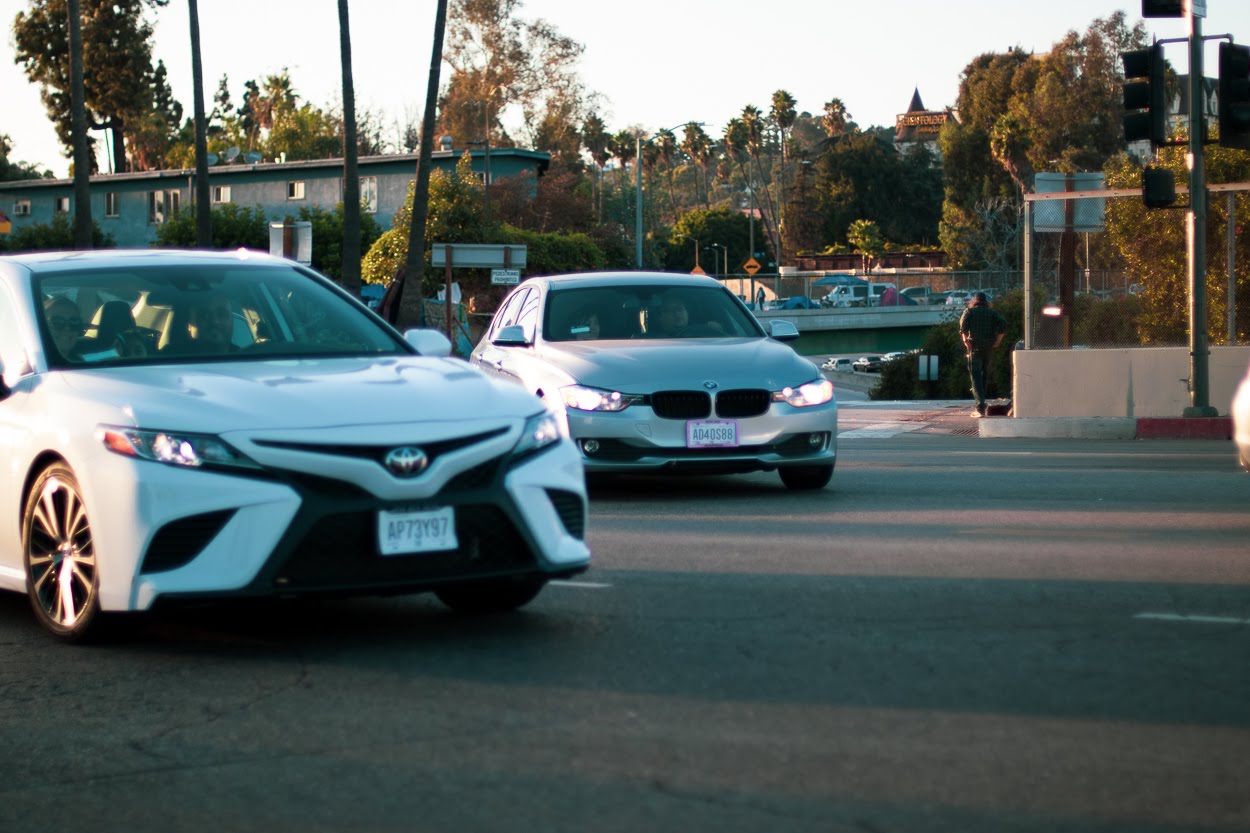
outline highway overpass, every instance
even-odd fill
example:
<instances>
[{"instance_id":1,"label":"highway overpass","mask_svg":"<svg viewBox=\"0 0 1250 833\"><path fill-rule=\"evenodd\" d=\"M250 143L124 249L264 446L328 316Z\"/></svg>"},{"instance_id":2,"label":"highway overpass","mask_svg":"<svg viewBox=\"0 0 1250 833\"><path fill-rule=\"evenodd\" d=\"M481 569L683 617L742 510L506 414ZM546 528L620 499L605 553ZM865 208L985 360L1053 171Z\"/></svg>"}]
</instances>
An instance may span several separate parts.
<instances>
[{"instance_id":1,"label":"highway overpass","mask_svg":"<svg viewBox=\"0 0 1250 833\"><path fill-rule=\"evenodd\" d=\"M776 319L789 320L797 326L801 336L795 346L797 352L804 355L868 352L887 352L908 350L921 347L929 329L945 320L956 320L964 307L943 305L919 306L777 310L756 311L756 316L763 322Z\"/></svg>"}]
</instances>

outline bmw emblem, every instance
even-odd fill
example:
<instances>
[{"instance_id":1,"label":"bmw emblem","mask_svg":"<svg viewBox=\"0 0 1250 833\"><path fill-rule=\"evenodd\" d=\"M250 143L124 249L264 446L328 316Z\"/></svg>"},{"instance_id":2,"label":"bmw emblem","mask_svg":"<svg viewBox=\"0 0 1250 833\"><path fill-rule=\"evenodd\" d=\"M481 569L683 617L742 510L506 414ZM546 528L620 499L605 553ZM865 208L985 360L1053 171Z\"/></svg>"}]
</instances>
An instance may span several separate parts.
<instances>
[{"instance_id":1,"label":"bmw emblem","mask_svg":"<svg viewBox=\"0 0 1250 833\"><path fill-rule=\"evenodd\" d=\"M709 391L717 389L718 385L717 381L708 380L703 383L703 387Z\"/></svg>"},{"instance_id":2,"label":"bmw emblem","mask_svg":"<svg viewBox=\"0 0 1250 833\"><path fill-rule=\"evenodd\" d=\"M392 449L385 455L384 462L387 469L393 474L399 477L413 477L423 472L429 464L429 457L422 449L410 446L405 446Z\"/></svg>"}]
</instances>

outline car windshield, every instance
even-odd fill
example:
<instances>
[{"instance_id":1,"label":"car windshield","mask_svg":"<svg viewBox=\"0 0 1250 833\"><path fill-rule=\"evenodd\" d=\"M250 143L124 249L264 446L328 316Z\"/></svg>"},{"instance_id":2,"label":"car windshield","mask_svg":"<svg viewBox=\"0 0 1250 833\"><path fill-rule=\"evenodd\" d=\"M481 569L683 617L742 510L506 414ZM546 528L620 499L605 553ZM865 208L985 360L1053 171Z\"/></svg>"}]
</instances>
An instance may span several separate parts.
<instances>
[{"instance_id":1,"label":"car windshield","mask_svg":"<svg viewBox=\"0 0 1250 833\"><path fill-rule=\"evenodd\" d=\"M543 339L555 342L625 339L677 339L730 337L763 337L764 333L753 315L728 291L720 287L644 285L554 289L549 293L543 323Z\"/></svg>"},{"instance_id":2,"label":"car windshield","mask_svg":"<svg viewBox=\"0 0 1250 833\"><path fill-rule=\"evenodd\" d=\"M408 352L401 340L322 280L296 269L242 263L83 270L46 276L38 284L45 347L51 367L284 357L292 358Z\"/></svg>"}]
</instances>

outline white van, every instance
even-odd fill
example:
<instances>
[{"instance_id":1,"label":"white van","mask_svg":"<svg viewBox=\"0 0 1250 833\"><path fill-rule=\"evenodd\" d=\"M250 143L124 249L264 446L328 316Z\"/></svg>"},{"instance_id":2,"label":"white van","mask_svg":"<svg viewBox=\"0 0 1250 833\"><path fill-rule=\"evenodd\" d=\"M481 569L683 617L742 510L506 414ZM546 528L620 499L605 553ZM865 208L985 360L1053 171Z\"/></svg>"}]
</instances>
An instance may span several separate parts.
<instances>
[{"instance_id":1,"label":"white van","mask_svg":"<svg viewBox=\"0 0 1250 833\"><path fill-rule=\"evenodd\" d=\"M867 306L869 302L869 284L857 284L853 285L839 285L834 287L822 301L822 306L841 307L860 307Z\"/></svg>"}]
</instances>

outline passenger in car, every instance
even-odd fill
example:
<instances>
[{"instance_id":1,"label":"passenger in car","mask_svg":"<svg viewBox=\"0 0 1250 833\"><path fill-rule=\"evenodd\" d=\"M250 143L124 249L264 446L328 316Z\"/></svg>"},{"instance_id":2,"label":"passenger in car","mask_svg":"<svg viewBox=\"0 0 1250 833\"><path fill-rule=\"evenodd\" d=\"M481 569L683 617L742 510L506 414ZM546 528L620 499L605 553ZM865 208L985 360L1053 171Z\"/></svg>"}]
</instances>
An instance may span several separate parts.
<instances>
[{"instance_id":1,"label":"passenger in car","mask_svg":"<svg viewBox=\"0 0 1250 833\"><path fill-rule=\"evenodd\" d=\"M74 362L81 361L82 336L86 330L77 304L67 296L59 295L47 299L43 304L44 315L52 336L53 345L63 358Z\"/></svg>"},{"instance_id":2,"label":"passenger in car","mask_svg":"<svg viewBox=\"0 0 1250 833\"><path fill-rule=\"evenodd\" d=\"M162 352L191 355L205 355L224 354L235 351L232 342L233 318L228 298L222 293L213 293L194 300L189 308L184 329L177 328Z\"/></svg>"},{"instance_id":3,"label":"passenger in car","mask_svg":"<svg viewBox=\"0 0 1250 833\"><path fill-rule=\"evenodd\" d=\"M575 340L596 340L600 337L601 327L599 316L593 308L583 307L573 317L569 332Z\"/></svg>"}]
</instances>

